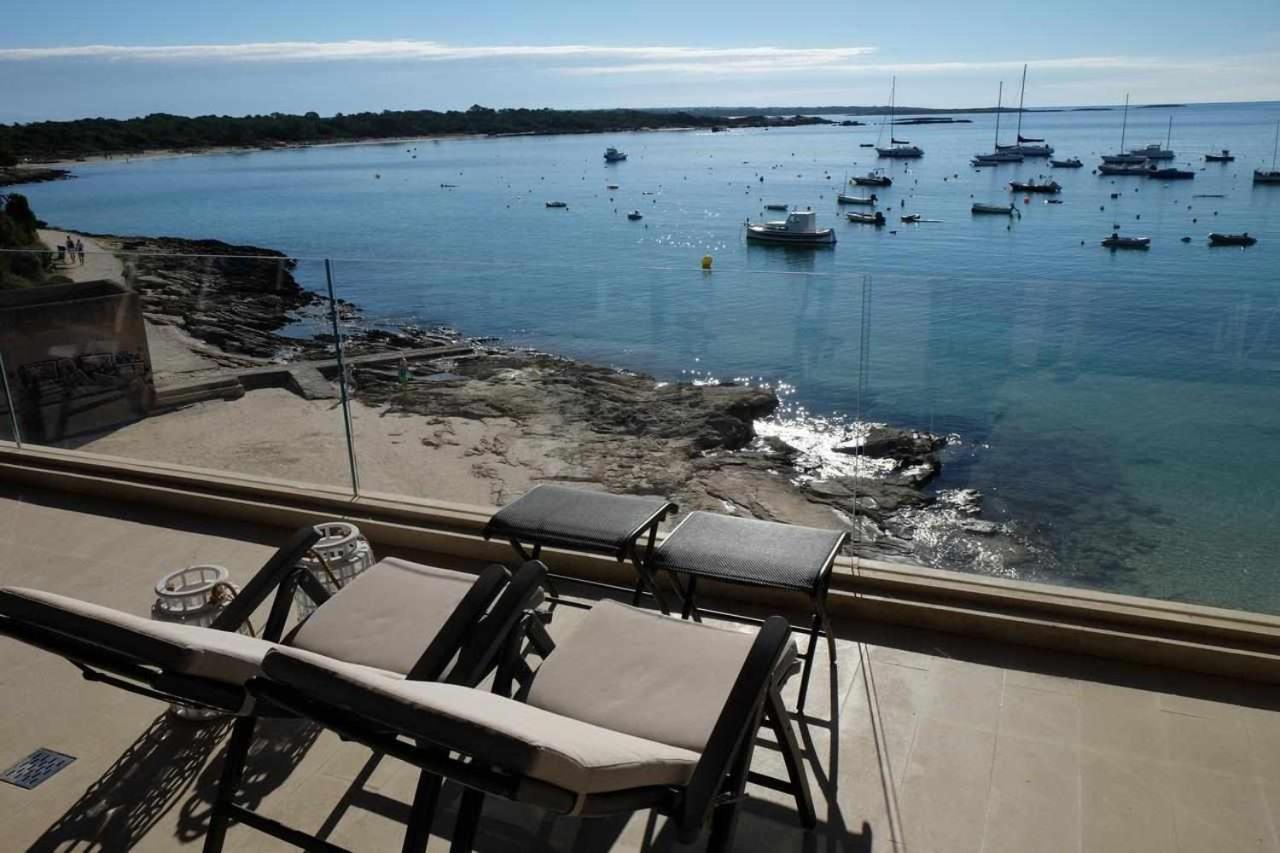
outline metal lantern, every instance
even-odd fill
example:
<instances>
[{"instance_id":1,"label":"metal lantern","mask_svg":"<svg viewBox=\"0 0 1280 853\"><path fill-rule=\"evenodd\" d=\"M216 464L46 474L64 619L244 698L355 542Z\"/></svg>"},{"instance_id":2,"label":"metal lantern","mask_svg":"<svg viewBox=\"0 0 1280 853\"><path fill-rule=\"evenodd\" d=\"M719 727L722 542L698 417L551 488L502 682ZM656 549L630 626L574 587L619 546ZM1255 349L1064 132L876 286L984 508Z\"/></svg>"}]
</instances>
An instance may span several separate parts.
<instances>
[{"instance_id":1,"label":"metal lantern","mask_svg":"<svg viewBox=\"0 0 1280 853\"><path fill-rule=\"evenodd\" d=\"M156 598L151 615L154 620L208 628L239 591L238 587L230 583L228 569L217 565L196 565L166 574L154 586ZM171 703L170 713L182 719L198 721L208 721L225 715L221 712Z\"/></svg>"},{"instance_id":2,"label":"metal lantern","mask_svg":"<svg viewBox=\"0 0 1280 853\"><path fill-rule=\"evenodd\" d=\"M367 540L355 525L340 521L331 521L315 525L322 537L301 560L299 565L310 572L324 587L332 595L373 564L375 557ZM315 602L300 588L295 591L295 601L299 621L307 618L316 608Z\"/></svg>"}]
</instances>

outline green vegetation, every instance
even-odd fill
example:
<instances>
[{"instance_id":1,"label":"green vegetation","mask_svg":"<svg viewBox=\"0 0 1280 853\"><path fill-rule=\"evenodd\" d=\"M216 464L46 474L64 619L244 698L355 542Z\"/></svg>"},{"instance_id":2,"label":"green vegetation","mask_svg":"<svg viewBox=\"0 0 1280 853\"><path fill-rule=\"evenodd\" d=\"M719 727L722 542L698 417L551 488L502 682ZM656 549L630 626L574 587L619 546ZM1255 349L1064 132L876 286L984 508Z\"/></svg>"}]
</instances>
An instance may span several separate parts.
<instances>
[{"instance_id":1,"label":"green vegetation","mask_svg":"<svg viewBox=\"0 0 1280 853\"><path fill-rule=\"evenodd\" d=\"M31 250L15 252L0 251L0 290L28 287L45 282L45 270L51 258L47 249L38 239L37 230L38 222L25 196L17 193L0 194L0 250Z\"/></svg>"},{"instance_id":2,"label":"green vegetation","mask_svg":"<svg viewBox=\"0 0 1280 853\"><path fill-rule=\"evenodd\" d=\"M0 125L0 150L39 160L102 154L119 154L161 149L189 149L223 146L263 146L461 134L595 133L680 127L745 126L826 122L815 118L776 119L757 115L731 119L691 113L617 109L609 110L492 109L476 105L465 111L389 111L322 117L311 111L302 116L277 113L242 117L218 116L187 117L160 113L126 120L94 118L71 121Z\"/></svg>"}]
</instances>

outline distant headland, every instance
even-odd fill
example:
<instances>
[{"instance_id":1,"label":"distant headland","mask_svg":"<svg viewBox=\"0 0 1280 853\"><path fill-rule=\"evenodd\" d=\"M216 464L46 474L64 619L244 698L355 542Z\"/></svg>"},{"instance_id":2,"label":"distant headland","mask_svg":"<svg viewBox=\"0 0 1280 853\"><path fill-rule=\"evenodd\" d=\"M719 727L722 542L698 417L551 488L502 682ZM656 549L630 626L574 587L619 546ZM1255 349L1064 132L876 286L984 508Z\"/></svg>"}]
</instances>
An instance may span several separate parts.
<instances>
[{"instance_id":1,"label":"distant headland","mask_svg":"<svg viewBox=\"0 0 1280 853\"><path fill-rule=\"evenodd\" d=\"M494 136L597 133L688 128L717 130L747 127L777 127L832 123L815 115L755 113L725 116L687 111L657 111L633 109L585 110L521 109L493 109L477 105L463 111L440 112L429 110L369 112L322 117L313 111L300 115L276 113L238 117L209 115L190 117L161 113L123 120L99 118L0 125L0 169L22 161L47 162L97 156L116 156L158 151L192 152L213 149L275 148L288 146L449 136Z\"/></svg>"}]
</instances>

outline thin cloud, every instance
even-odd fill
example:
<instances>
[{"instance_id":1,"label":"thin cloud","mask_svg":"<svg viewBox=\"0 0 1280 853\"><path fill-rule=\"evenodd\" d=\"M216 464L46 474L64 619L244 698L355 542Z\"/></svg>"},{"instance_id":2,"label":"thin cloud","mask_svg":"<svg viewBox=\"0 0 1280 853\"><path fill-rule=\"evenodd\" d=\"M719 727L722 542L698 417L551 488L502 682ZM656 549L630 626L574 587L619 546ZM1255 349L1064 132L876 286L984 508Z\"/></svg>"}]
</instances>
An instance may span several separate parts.
<instances>
[{"instance_id":1,"label":"thin cloud","mask_svg":"<svg viewBox=\"0 0 1280 853\"><path fill-rule=\"evenodd\" d=\"M771 47L715 48L668 46L517 45L479 46L457 46L429 41L400 40L384 41L353 40L340 42L284 42L225 44L149 46L94 45L29 48L0 48L0 61L32 61L62 59L83 59L119 61L261 62L395 60L451 61L489 59L617 60L634 64L770 63L824 66L873 53L874 47L850 47L799 49Z\"/></svg>"}]
</instances>

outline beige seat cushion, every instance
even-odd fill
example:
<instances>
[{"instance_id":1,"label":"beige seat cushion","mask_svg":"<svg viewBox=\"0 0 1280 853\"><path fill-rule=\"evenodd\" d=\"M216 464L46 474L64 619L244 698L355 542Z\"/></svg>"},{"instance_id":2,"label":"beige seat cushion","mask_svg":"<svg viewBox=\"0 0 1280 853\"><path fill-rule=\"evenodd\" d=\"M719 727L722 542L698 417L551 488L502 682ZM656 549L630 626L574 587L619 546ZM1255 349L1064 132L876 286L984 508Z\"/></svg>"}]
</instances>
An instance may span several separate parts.
<instances>
[{"instance_id":1,"label":"beige seat cushion","mask_svg":"<svg viewBox=\"0 0 1280 853\"><path fill-rule=\"evenodd\" d=\"M527 700L530 705L609 729L696 752L703 751L756 635L755 631L737 630L702 624L606 601L596 604L539 668Z\"/></svg>"},{"instance_id":2,"label":"beige seat cushion","mask_svg":"<svg viewBox=\"0 0 1280 853\"><path fill-rule=\"evenodd\" d=\"M286 639L286 644L333 658L398 673L408 673L475 581L474 575L426 566L395 558L385 558L356 578L319 608Z\"/></svg>"},{"instance_id":3,"label":"beige seat cushion","mask_svg":"<svg viewBox=\"0 0 1280 853\"><path fill-rule=\"evenodd\" d=\"M263 657L275 645L243 634L157 621L60 595L23 588L0 589L0 613L110 650L117 650L141 662L169 671L216 680L237 685L258 674Z\"/></svg>"},{"instance_id":4,"label":"beige seat cushion","mask_svg":"<svg viewBox=\"0 0 1280 853\"><path fill-rule=\"evenodd\" d=\"M272 680L293 686L321 700L398 729L409 736L446 740L445 725L455 725L483 743L474 756L479 760L496 763L534 779L580 794L602 793L639 787L686 784L699 758L697 753L592 725L481 690L441 683L411 682L383 677L366 669L332 667L318 659L305 660L292 649L278 649L267 656L263 669Z\"/></svg>"}]
</instances>

